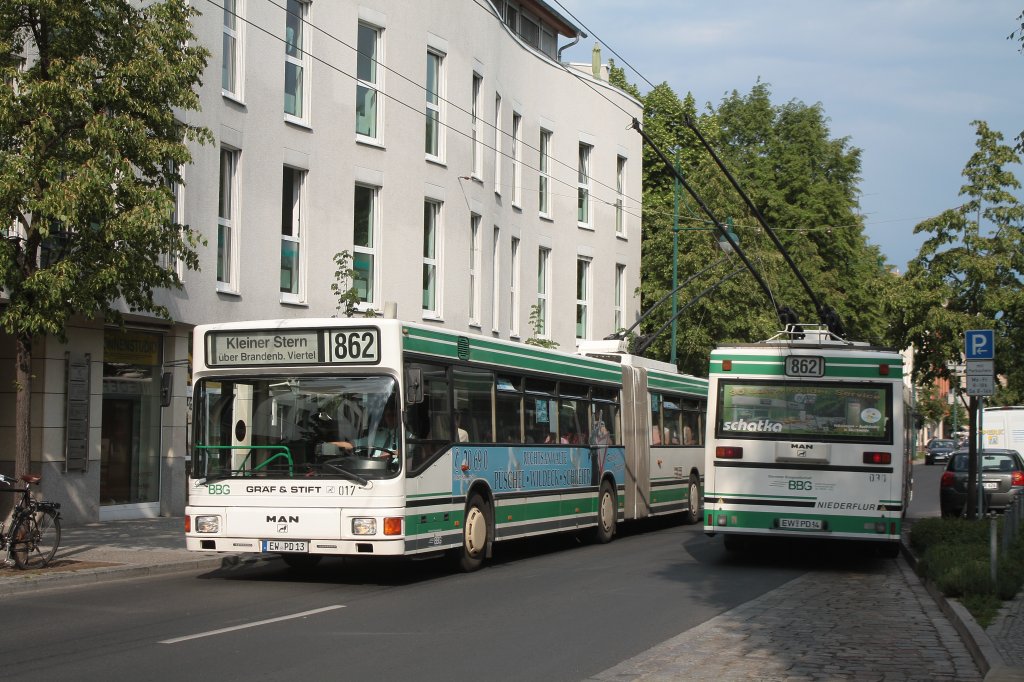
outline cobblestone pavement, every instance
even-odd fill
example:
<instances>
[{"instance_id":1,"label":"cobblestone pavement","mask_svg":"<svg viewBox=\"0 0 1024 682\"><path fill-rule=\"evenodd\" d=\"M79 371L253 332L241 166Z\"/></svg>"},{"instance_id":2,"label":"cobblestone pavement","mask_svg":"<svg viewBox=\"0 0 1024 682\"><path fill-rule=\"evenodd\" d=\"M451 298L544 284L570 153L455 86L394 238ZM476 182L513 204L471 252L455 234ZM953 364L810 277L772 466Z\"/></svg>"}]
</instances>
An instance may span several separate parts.
<instances>
[{"instance_id":1,"label":"cobblestone pavement","mask_svg":"<svg viewBox=\"0 0 1024 682\"><path fill-rule=\"evenodd\" d=\"M1024 595L1018 595L1016 599L1006 603L993 623L986 629L986 633L1002 657L1006 665L1024 668ZM1024 671L1019 678L1024 680Z\"/></svg>"},{"instance_id":2,"label":"cobblestone pavement","mask_svg":"<svg viewBox=\"0 0 1024 682\"><path fill-rule=\"evenodd\" d=\"M596 682L644 681L653 682L699 679L719 682L744 681L890 680L895 681L982 680L981 673L953 626L936 605L902 557L876 572L864 573L813 571L684 633L589 679Z\"/></svg>"}]
</instances>

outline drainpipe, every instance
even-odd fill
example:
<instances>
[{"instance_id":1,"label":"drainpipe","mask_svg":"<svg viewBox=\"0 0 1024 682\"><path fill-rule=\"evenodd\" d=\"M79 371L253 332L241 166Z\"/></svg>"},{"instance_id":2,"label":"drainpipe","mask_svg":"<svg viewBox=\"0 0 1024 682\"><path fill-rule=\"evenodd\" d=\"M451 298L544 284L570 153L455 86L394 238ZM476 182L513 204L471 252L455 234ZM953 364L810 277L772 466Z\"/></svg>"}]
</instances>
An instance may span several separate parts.
<instances>
[{"instance_id":1,"label":"drainpipe","mask_svg":"<svg viewBox=\"0 0 1024 682\"><path fill-rule=\"evenodd\" d=\"M601 48L599 43L595 42L592 52L592 72L595 79L601 80Z\"/></svg>"},{"instance_id":2,"label":"drainpipe","mask_svg":"<svg viewBox=\"0 0 1024 682\"><path fill-rule=\"evenodd\" d=\"M572 47L577 44L580 40L580 36L576 35L569 43L567 43L557 50L557 59L561 64L562 60L562 53L566 50Z\"/></svg>"}]
</instances>

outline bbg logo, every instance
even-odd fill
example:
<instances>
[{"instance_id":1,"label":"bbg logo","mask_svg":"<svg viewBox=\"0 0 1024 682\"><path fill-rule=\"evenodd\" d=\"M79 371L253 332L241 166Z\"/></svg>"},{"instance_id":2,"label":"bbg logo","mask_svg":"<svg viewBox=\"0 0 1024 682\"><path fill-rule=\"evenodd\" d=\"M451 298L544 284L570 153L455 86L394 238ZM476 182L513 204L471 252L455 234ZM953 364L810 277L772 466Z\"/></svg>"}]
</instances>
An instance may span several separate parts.
<instances>
[{"instance_id":1,"label":"bbg logo","mask_svg":"<svg viewBox=\"0 0 1024 682\"><path fill-rule=\"evenodd\" d=\"M788 489L796 491L809 491L813 490L813 483L809 480L788 480Z\"/></svg>"}]
</instances>

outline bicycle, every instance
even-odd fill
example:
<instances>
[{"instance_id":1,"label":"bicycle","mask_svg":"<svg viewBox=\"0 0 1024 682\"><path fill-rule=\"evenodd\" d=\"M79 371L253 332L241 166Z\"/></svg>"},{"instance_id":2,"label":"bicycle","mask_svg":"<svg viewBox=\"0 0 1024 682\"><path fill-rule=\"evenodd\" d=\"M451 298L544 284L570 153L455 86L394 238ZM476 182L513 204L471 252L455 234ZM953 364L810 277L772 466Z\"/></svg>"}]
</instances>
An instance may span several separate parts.
<instances>
[{"instance_id":1,"label":"bicycle","mask_svg":"<svg viewBox=\"0 0 1024 682\"><path fill-rule=\"evenodd\" d=\"M12 492L21 494L21 498L13 510L9 527L5 532L3 523L0 523L0 550L8 550L4 564L9 564L12 558L18 569L41 568L49 564L56 553L61 536L59 503L38 501L32 496L30 486L39 484L42 477L30 474L21 476L21 480L26 484L24 488L16 488L0 492ZM15 479L0 474L0 483L14 487Z\"/></svg>"}]
</instances>

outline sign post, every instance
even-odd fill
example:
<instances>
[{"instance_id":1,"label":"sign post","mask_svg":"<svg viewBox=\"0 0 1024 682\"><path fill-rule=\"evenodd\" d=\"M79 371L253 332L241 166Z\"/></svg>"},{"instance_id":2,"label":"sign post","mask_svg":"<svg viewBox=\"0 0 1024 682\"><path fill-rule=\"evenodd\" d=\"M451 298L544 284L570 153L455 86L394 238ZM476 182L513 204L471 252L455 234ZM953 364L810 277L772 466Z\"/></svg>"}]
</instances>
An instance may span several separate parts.
<instances>
[{"instance_id":1,"label":"sign post","mask_svg":"<svg viewBox=\"0 0 1024 682\"><path fill-rule=\"evenodd\" d=\"M980 465L983 446L981 440L983 432L981 421L983 413L984 397L994 394L994 369L995 347L994 330L987 329L965 331L965 356L967 368L967 392L971 399L972 408L969 447L968 491L968 518L975 518L975 508L979 517L983 510L984 493L981 487Z\"/></svg>"}]
</instances>

